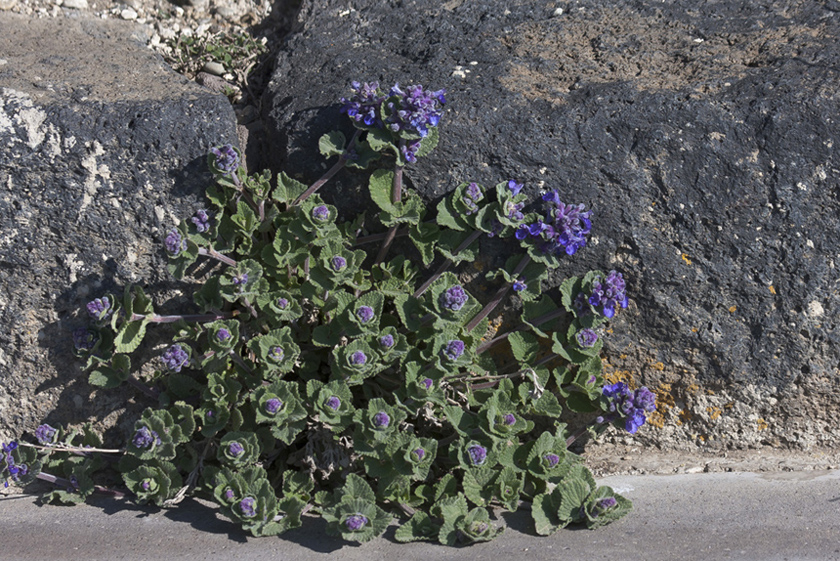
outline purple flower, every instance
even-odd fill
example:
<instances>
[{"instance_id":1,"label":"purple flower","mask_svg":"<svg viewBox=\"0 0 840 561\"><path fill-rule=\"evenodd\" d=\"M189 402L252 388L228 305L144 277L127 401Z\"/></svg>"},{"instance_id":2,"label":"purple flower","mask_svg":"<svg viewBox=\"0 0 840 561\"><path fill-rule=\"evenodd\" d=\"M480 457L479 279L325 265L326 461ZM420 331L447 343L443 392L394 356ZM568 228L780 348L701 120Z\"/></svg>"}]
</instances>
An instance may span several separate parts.
<instances>
[{"instance_id":1,"label":"purple flower","mask_svg":"<svg viewBox=\"0 0 840 561\"><path fill-rule=\"evenodd\" d=\"M595 504L593 511L593 515L596 517L608 510L614 508L617 504L617 500L613 497L607 497L600 500Z\"/></svg>"},{"instance_id":2,"label":"purple flower","mask_svg":"<svg viewBox=\"0 0 840 561\"><path fill-rule=\"evenodd\" d=\"M373 420L373 424L375 428L387 428L390 424L390 418L388 414L383 411L379 411L374 415Z\"/></svg>"},{"instance_id":3,"label":"purple flower","mask_svg":"<svg viewBox=\"0 0 840 561\"><path fill-rule=\"evenodd\" d=\"M643 410L646 412L654 412L656 409L656 395L646 387L641 387L634 392L633 402L635 407Z\"/></svg>"},{"instance_id":4,"label":"purple flower","mask_svg":"<svg viewBox=\"0 0 840 561\"><path fill-rule=\"evenodd\" d=\"M101 321L110 315L112 311L112 305L108 297L104 297L91 300L86 307L90 317L97 321Z\"/></svg>"},{"instance_id":5,"label":"purple flower","mask_svg":"<svg viewBox=\"0 0 840 561\"><path fill-rule=\"evenodd\" d=\"M140 449L148 449L155 445L159 445L161 441L157 433L151 430L147 426L143 426L137 430L132 440L133 447Z\"/></svg>"},{"instance_id":6,"label":"purple flower","mask_svg":"<svg viewBox=\"0 0 840 561\"><path fill-rule=\"evenodd\" d=\"M626 286L622 274L613 270L607 276L603 281L599 278L592 284L592 293L588 300L589 304L596 308L600 307L603 315L608 318L613 318L617 307L626 308L628 304L628 298L626 294Z\"/></svg>"},{"instance_id":7,"label":"purple flower","mask_svg":"<svg viewBox=\"0 0 840 561\"><path fill-rule=\"evenodd\" d=\"M283 348L279 346L275 346L270 349L269 355L268 353L268 358L275 362L282 362L284 358L285 354Z\"/></svg>"},{"instance_id":8,"label":"purple flower","mask_svg":"<svg viewBox=\"0 0 840 561\"><path fill-rule=\"evenodd\" d=\"M216 333L216 337L219 342L224 342L231 338L231 332L225 328L220 328Z\"/></svg>"},{"instance_id":9,"label":"purple flower","mask_svg":"<svg viewBox=\"0 0 840 561\"><path fill-rule=\"evenodd\" d=\"M210 217L209 213L206 210L200 209L190 218L191 222L195 225L198 232L201 233L206 232L210 227L209 223Z\"/></svg>"},{"instance_id":10,"label":"purple flower","mask_svg":"<svg viewBox=\"0 0 840 561\"><path fill-rule=\"evenodd\" d=\"M394 344L394 337L388 334L379 338L379 342L380 346L387 349L391 348Z\"/></svg>"},{"instance_id":11,"label":"purple flower","mask_svg":"<svg viewBox=\"0 0 840 561\"><path fill-rule=\"evenodd\" d=\"M316 220L321 222L326 221L329 217L329 208L325 205L320 205L315 207L312 211L312 217Z\"/></svg>"},{"instance_id":12,"label":"purple flower","mask_svg":"<svg viewBox=\"0 0 840 561\"><path fill-rule=\"evenodd\" d=\"M411 452L411 456L414 461L418 462L422 462L426 454L426 450L421 447L419 447Z\"/></svg>"},{"instance_id":13,"label":"purple flower","mask_svg":"<svg viewBox=\"0 0 840 561\"><path fill-rule=\"evenodd\" d=\"M235 172L240 163L240 159L239 155L232 145L228 144L210 149L210 153L214 156L214 165L217 170L224 175L229 175Z\"/></svg>"},{"instance_id":14,"label":"purple flower","mask_svg":"<svg viewBox=\"0 0 840 561\"><path fill-rule=\"evenodd\" d=\"M469 296L461 285L454 285L441 293L440 300L440 306L451 311L460 311L469 299Z\"/></svg>"},{"instance_id":15,"label":"purple flower","mask_svg":"<svg viewBox=\"0 0 840 561\"><path fill-rule=\"evenodd\" d=\"M348 530L353 531L359 531L363 529L369 522L368 518L363 515L359 513L357 513L350 516L346 519L344 523Z\"/></svg>"},{"instance_id":16,"label":"purple flower","mask_svg":"<svg viewBox=\"0 0 840 561\"><path fill-rule=\"evenodd\" d=\"M145 479L141 481L140 486L144 491L149 491L151 487L152 480L150 479Z\"/></svg>"},{"instance_id":17,"label":"purple flower","mask_svg":"<svg viewBox=\"0 0 840 561\"><path fill-rule=\"evenodd\" d=\"M99 337L97 333L86 328L81 327L74 330L72 334L74 347L80 351L86 351L91 350L99 339Z\"/></svg>"},{"instance_id":18,"label":"purple flower","mask_svg":"<svg viewBox=\"0 0 840 561\"><path fill-rule=\"evenodd\" d=\"M427 391L431 389L433 385L433 380L429 378L426 378L419 382Z\"/></svg>"},{"instance_id":19,"label":"purple flower","mask_svg":"<svg viewBox=\"0 0 840 561\"><path fill-rule=\"evenodd\" d=\"M331 260L331 264L334 271L338 272L345 268L347 264L346 260L343 256L335 255Z\"/></svg>"},{"instance_id":20,"label":"purple flower","mask_svg":"<svg viewBox=\"0 0 840 561\"><path fill-rule=\"evenodd\" d=\"M632 434L636 432L646 421L645 413L655 411L655 395L644 386L635 392L631 391L622 381L603 387L602 394L607 398L609 411L618 414L624 418L626 430Z\"/></svg>"},{"instance_id":21,"label":"purple flower","mask_svg":"<svg viewBox=\"0 0 840 561\"><path fill-rule=\"evenodd\" d=\"M476 444L469 447L467 451L470 461L473 466L480 466L484 464L486 460L487 455L487 451L485 447Z\"/></svg>"},{"instance_id":22,"label":"purple flower","mask_svg":"<svg viewBox=\"0 0 840 561\"><path fill-rule=\"evenodd\" d=\"M517 183L513 180L508 181L508 189L512 192L513 196L514 196L518 195L521 191L524 185L522 184Z\"/></svg>"},{"instance_id":23,"label":"purple flower","mask_svg":"<svg viewBox=\"0 0 840 561\"><path fill-rule=\"evenodd\" d=\"M52 445L56 434L56 429L47 424L43 424L38 426L35 432L35 436L38 441L41 445Z\"/></svg>"},{"instance_id":24,"label":"purple flower","mask_svg":"<svg viewBox=\"0 0 840 561\"><path fill-rule=\"evenodd\" d=\"M186 250L187 246L187 242L182 237L180 233L175 229L172 229L167 235L164 241L165 248L173 257L177 257L181 251Z\"/></svg>"},{"instance_id":25,"label":"purple flower","mask_svg":"<svg viewBox=\"0 0 840 561\"><path fill-rule=\"evenodd\" d=\"M363 323L369 322L374 316L374 311L372 307L368 306L362 306L357 309L356 314L357 318Z\"/></svg>"},{"instance_id":26,"label":"purple flower","mask_svg":"<svg viewBox=\"0 0 840 561\"><path fill-rule=\"evenodd\" d=\"M273 415L277 413L284 405L280 399L276 398L271 398L265 402L265 409L268 414Z\"/></svg>"},{"instance_id":27,"label":"purple flower","mask_svg":"<svg viewBox=\"0 0 840 561\"><path fill-rule=\"evenodd\" d=\"M583 348L589 348L593 347L596 343L598 339L598 334L593 330L588 328L584 328L575 334L575 338L579 346Z\"/></svg>"},{"instance_id":28,"label":"purple flower","mask_svg":"<svg viewBox=\"0 0 840 561\"><path fill-rule=\"evenodd\" d=\"M503 415L502 420L505 425L510 426L515 425L516 421L516 418L514 414L508 413L508 414Z\"/></svg>"},{"instance_id":29,"label":"purple flower","mask_svg":"<svg viewBox=\"0 0 840 561\"><path fill-rule=\"evenodd\" d=\"M485 533L489 529L489 524L485 522L481 521L476 521L471 524L469 533L474 536L479 536Z\"/></svg>"},{"instance_id":30,"label":"purple flower","mask_svg":"<svg viewBox=\"0 0 840 561\"><path fill-rule=\"evenodd\" d=\"M180 372L183 367L189 363L189 355L180 344L174 344L165 351L162 357L165 365L168 370L175 372Z\"/></svg>"},{"instance_id":31,"label":"purple flower","mask_svg":"<svg viewBox=\"0 0 840 561\"><path fill-rule=\"evenodd\" d=\"M232 488L227 488L224 492L224 496L226 500L231 501L235 498L235 493Z\"/></svg>"},{"instance_id":32,"label":"purple flower","mask_svg":"<svg viewBox=\"0 0 840 561\"><path fill-rule=\"evenodd\" d=\"M519 292L523 291L527 289L527 285L524 281L520 280L516 280L513 284L514 285L512 287L514 291Z\"/></svg>"},{"instance_id":33,"label":"purple flower","mask_svg":"<svg viewBox=\"0 0 840 561\"><path fill-rule=\"evenodd\" d=\"M257 500L251 497L245 497L239 504L240 511L244 517L249 518L253 518L256 514L256 506Z\"/></svg>"},{"instance_id":34,"label":"purple flower","mask_svg":"<svg viewBox=\"0 0 840 561\"><path fill-rule=\"evenodd\" d=\"M466 215L468 216L478 211L478 202L484 199L484 196L480 187L475 183L470 183L467 187L464 194L461 199L463 204L467 209Z\"/></svg>"},{"instance_id":35,"label":"purple flower","mask_svg":"<svg viewBox=\"0 0 840 561\"><path fill-rule=\"evenodd\" d=\"M277 307L281 309L281 310L285 310L288 306L289 304L289 300L285 298L279 298L276 302Z\"/></svg>"},{"instance_id":36,"label":"purple flower","mask_svg":"<svg viewBox=\"0 0 840 561\"><path fill-rule=\"evenodd\" d=\"M382 125L379 115L379 107L386 97L379 89L379 82L374 82L361 84L358 82L351 82L351 89L353 95L349 98L341 98L340 101L345 105L340 110L357 123L363 123L367 126L375 126L382 129Z\"/></svg>"},{"instance_id":37,"label":"purple flower","mask_svg":"<svg viewBox=\"0 0 840 561\"><path fill-rule=\"evenodd\" d=\"M326 406L330 408L334 411L338 411L336 410L341 406L341 402L339 398L336 396L332 396L325 402Z\"/></svg>"},{"instance_id":38,"label":"purple flower","mask_svg":"<svg viewBox=\"0 0 840 561\"><path fill-rule=\"evenodd\" d=\"M398 99L387 104L387 109L390 114L385 125L393 132L406 132L418 135L422 138L428 135L428 129L438 125L442 111L442 105L445 104L444 89L433 92L424 90L422 86L416 85L407 87L406 91L402 91L397 83L391 88L389 95Z\"/></svg>"},{"instance_id":39,"label":"purple flower","mask_svg":"<svg viewBox=\"0 0 840 561\"><path fill-rule=\"evenodd\" d=\"M242 273L233 277L232 282L234 285L238 285L243 286L248 283L249 277L247 273Z\"/></svg>"},{"instance_id":40,"label":"purple flower","mask_svg":"<svg viewBox=\"0 0 840 561\"><path fill-rule=\"evenodd\" d=\"M547 465L548 468L551 469L555 467L560 461L560 457L556 454L552 453L548 453L543 455L543 459Z\"/></svg>"},{"instance_id":41,"label":"purple flower","mask_svg":"<svg viewBox=\"0 0 840 561\"><path fill-rule=\"evenodd\" d=\"M350 357L350 363L353 365L365 365L367 361L367 357L363 351L354 351Z\"/></svg>"},{"instance_id":42,"label":"purple flower","mask_svg":"<svg viewBox=\"0 0 840 561\"><path fill-rule=\"evenodd\" d=\"M517 222L523 221L525 217L522 211L525 205L525 202L514 203L511 201L506 201L503 208L504 213L508 219Z\"/></svg>"},{"instance_id":43,"label":"purple flower","mask_svg":"<svg viewBox=\"0 0 840 561\"><path fill-rule=\"evenodd\" d=\"M450 360L455 361L463 355L465 349L465 345L463 341L455 339L448 342L446 346L443 350L443 354Z\"/></svg>"},{"instance_id":44,"label":"purple flower","mask_svg":"<svg viewBox=\"0 0 840 561\"><path fill-rule=\"evenodd\" d=\"M14 457L11 453L18 447L18 443L16 441L12 441L7 444L2 445L3 458L6 465L5 469L8 471L10 476L13 481L19 481L21 476L26 475L29 467L24 464L16 464ZM8 480L4 480L4 487L9 487Z\"/></svg>"},{"instance_id":45,"label":"purple flower","mask_svg":"<svg viewBox=\"0 0 840 561\"><path fill-rule=\"evenodd\" d=\"M421 145L419 140L415 142L411 142L400 146L400 150L404 158L407 162L412 163L416 162L416 156L419 151Z\"/></svg>"},{"instance_id":46,"label":"purple flower","mask_svg":"<svg viewBox=\"0 0 840 561\"><path fill-rule=\"evenodd\" d=\"M244 452L244 448L241 443L237 441L233 441L228 445L228 449L227 451L229 456L236 458L240 457Z\"/></svg>"}]
</instances>

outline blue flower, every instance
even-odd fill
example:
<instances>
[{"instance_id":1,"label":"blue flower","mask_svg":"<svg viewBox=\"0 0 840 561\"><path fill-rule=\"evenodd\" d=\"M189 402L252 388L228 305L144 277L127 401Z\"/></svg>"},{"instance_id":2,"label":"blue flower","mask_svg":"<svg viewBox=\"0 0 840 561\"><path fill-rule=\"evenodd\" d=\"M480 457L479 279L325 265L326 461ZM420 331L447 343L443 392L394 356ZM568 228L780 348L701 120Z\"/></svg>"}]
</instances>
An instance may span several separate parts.
<instances>
[{"instance_id":1,"label":"blue flower","mask_svg":"<svg viewBox=\"0 0 840 561\"><path fill-rule=\"evenodd\" d=\"M167 235L164 241L165 248L173 257L177 257L181 251L186 250L187 246L186 240L182 239L181 235L177 230L173 229Z\"/></svg>"},{"instance_id":2,"label":"blue flower","mask_svg":"<svg viewBox=\"0 0 840 561\"><path fill-rule=\"evenodd\" d=\"M206 232L210 227L209 223L210 217L209 213L205 210L202 209L197 211L190 220L195 225L198 232L201 233Z\"/></svg>"},{"instance_id":3,"label":"blue flower","mask_svg":"<svg viewBox=\"0 0 840 561\"><path fill-rule=\"evenodd\" d=\"M487 451L485 447L476 444L469 447L467 451L470 461L473 466L480 466L484 464L486 460L487 455Z\"/></svg>"},{"instance_id":4,"label":"blue flower","mask_svg":"<svg viewBox=\"0 0 840 561\"><path fill-rule=\"evenodd\" d=\"M112 311L112 305L109 298L107 297L98 298L91 301L87 304L86 308L90 317L96 321L100 321L108 317Z\"/></svg>"},{"instance_id":5,"label":"blue flower","mask_svg":"<svg viewBox=\"0 0 840 561\"><path fill-rule=\"evenodd\" d=\"M35 436L39 443L39 444L48 446L54 443L54 439L57 431L56 429L47 424L43 424L36 428Z\"/></svg>"},{"instance_id":6,"label":"blue flower","mask_svg":"<svg viewBox=\"0 0 840 561\"><path fill-rule=\"evenodd\" d=\"M464 194L461 199L464 205L467 209L466 215L468 216L478 211L478 202L484 199L484 196L480 187L475 183L470 183L467 187Z\"/></svg>"},{"instance_id":7,"label":"blue flower","mask_svg":"<svg viewBox=\"0 0 840 561\"><path fill-rule=\"evenodd\" d=\"M652 412L656 410L656 395L646 387L642 387L635 391L633 399L634 406L646 412Z\"/></svg>"},{"instance_id":8,"label":"blue flower","mask_svg":"<svg viewBox=\"0 0 840 561\"><path fill-rule=\"evenodd\" d=\"M336 396L331 396L331 397L327 399L326 403L325 403L327 407L330 407L333 411L337 411L337 409L341 406L341 402L339 398Z\"/></svg>"},{"instance_id":9,"label":"blue flower","mask_svg":"<svg viewBox=\"0 0 840 561\"><path fill-rule=\"evenodd\" d=\"M407 162L412 163L416 162L416 156L421 146L420 141L406 143L400 146L400 150L404 158Z\"/></svg>"},{"instance_id":10,"label":"blue flower","mask_svg":"<svg viewBox=\"0 0 840 561\"><path fill-rule=\"evenodd\" d=\"M465 345L463 341L455 339L457 340L450 340L447 344L442 353L450 360L454 361L461 357L465 349Z\"/></svg>"},{"instance_id":11,"label":"blue flower","mask_svg":"<svg viewBox=\"0 0 840 561\"><path fill-rule=\"evenodd\" d=\"M347 263L345 258L341 256L337 255L331 259L331 264L334 271L338 272L345 268Z\"/></svg>"},{"instance_id":12,"label":"blue flower","mask_svg":"<svg viewBox=\"0 0 840 561\"><path fill-rule=\"evenodd\" d=\"M543 455L543 459L547 465L548 468L554 468L560 461L560 457L556 454L552 453L548 453Z\"/></svg>"},{"instance_id":13,"label":"blue flower","mask_svg":"<svg viewBox=\"0 0 840 561\"><path fill-rule=\"evenodd\" d=\"M285 298L279 298L276 302L277 307L281 309L281 310L285 310L288 306L289 304L289 300Z\"/></svg>"},{"instance_id":14,"label":"blue flower","mask_svg":"<svg viewBox=\"0 0 840 561\"><path fill-rule=\"evenodd\" d=\"M233 277L232 282L235 285L243 286L248 283L249 277L247 273L242 273Z\"/></svg>"},{"instance_id":15,"label":"blue flower","mask_svg":"<svg viewBox=\"0 0 840 561\"><path fill-rule=\"evenodd\" d=\"M356 314L357 318L363 323L369 322L374 316L374 310L369 306L362 306L357 309Z\"/></svg>"},{"instance_id":16,"label":"blue flower","mask_svg":"<svg viewBox=\"0 0 840 561\"><path fill-rule=\"evenodd\" d=\"M387 335L380 337L379 342L380 346L384 348L391 348L394 344L394 337L388 333Z\"/></svg>"},{"instance_id":17,"label":"blue flower","mask_svg":"<svg viewBox=\"0 0 840 561\"><path fill-rule=\"evenodd\" d=\"M74 347L80 351L87 351L92 350L99 338L97 333L86 328L81 327L74 330L72 334Z\"/></svg>"},{"instance_id":18,"label":"blue flower","mask_svg":"<svg viewBox=\"0 0 840 561\"><path fill-rule=\"evenodd\" d=\"M363 529L369 522L368 518L360 513L356 513L346 518L344 523L348 530L353 531L359 531Z\"/></svg>"},{"instance_id":19,"label":"blue flower","mask_svg":"<svg viewBox=\"0 0 840 561\"><path fill-rule=\"evenodd\" d=\"M265 409L268 414L273 415L282 408L284 404L280 399L276 398L271 398L266 401L265 405Z\"/></svg>"},{"instance_id":20,"label":"blue flower","mask_svg":"<svg viewBox=\"0 0 840 561\"><path fill-rule=\"evenodd\" d=\"M244 453L244 448L240 442L236 441L232 441L228 446L228 455L234 458L238 458L240 456Z\"/></svg>"},{"instance_id":21,"label":"blue flower","mask_svg":"<svg viewBox=\"0 0 840 561\"><path fill-rule=\"evenodd\" d=\"M645 387L640 388L634 392L627 387L623 382L603 386L602 393L609 401L608 410L624 418L626 430L632 434L636 432L646 421L646 412L652 412L656 410L655 395Z\"/></svg>"},{"instance_id":22,"label":"blue flower","mask_svg":"<svg viewBox=\"0 0 840 561\"><path fill-rule=\"evenodd\" d=\"M231 144L221 146L210 149L210 153L214 156L214 165L217 170L224 175L229 175L235 172L239 166L240 162L240 156Z\"/></svg>"},{"instance_id":23,"label":"blue flower","mask_svg":"<svg viewBox=\"0 0 840 561\"><path fill-rule=\"evenodd\" d=\"M315 207L312 211L312 216L314 219L322 222L327 220L329 217L329 208L325 205L320 205Z\"/></svg>"},{"instance_id":24,"label":"blue flower","mask_svg":"<svg viewBox=\"0 0 840 561\"><path fill-rule=\"evenodd\" d=\"M589 348L593 347L596 343L598 339L598 334L593 330L588 328L584 328L575 334L575 338L580 347L585 348Z\"/></svg>"},{"instance_id":25,"label":"blue flower","mask_svg":"<svg viewBox=\"0 0 840 561\"><path fill-rule=\"evenodd\" d=\"M365 365L367 361L367 355L362 351L354 351L350 357L350 363L353 365Z\"/></svg>"},{"instance_id":26,"label":"blue flower","mask_svg":"<svg viewBox=\"0 0 840 561\"><path fill-rule=\"evenodd\" d=\"M379 89L379 82L374 82L361 84L354 81L351 85L352 96L348 98L341 98L340 100L344 105L340 111L346 114L357 123L363 123L367 126L375 126L382 129L382 123L379 117L379 107L386 97Z\"/></svg>"},{"instance_id":27,"label":"blue flower","mask_svg":"<svg viewBox=\"0 0 840 561\"><path fill-rule=\"evenodd\" d=\"M231 334L229 330L225 328L220 328L216 333L216 337L219 342L224 342L231 338Z\"/></svg>"},{"instance_id":28,"label":"blue flower","mask_svg":"<svg viewBox=\"0 0 840 561\"><path fill-rule=\"evenodd\" d=\"M151 430L147 426L143 426L137 430L132 440L133 447L140 449L148 449L155 445L161 444L161 440L156 432Z\"/></svg>"},{"instance_id":29,"label":"blue flower","mask_svg":"<svg viewBox=\"0 0 840 561\"><path fill-rule=\"evenodd\" d=\"M16 449L18 448L18 444L15 440L0 446L2 448L3 458L6 465L5 470L9 472L9 477L16 482L20 481L20 478L28 473L28 466L25 464L17 464L12 453ZM10 486L7 478L4 482L4 488Z\"/></svg>"},{"instance_id":30,"label":"blue flower","mask_svg":"<svg viewBox=\"0 0 840 561\"><path fill-rule=\"evenodd\" d=\"M422 462L426 455L426 451L422 447L418 447L411 452L411 456L414 461L418 462Z\"/></svg>"},{"instance_id":31,"label":"blue flower","mask_svg":"<svg viewBox=\"0 0 840 561\"><path fill-rule=\"evenodd\" d=\"M607 318L611 318L615 315L616 307L626 308L628 304L628 298L626 294L626 286L622 274L613 270L607 276L603 281L599 277L592 285L592 293L587 301L595 308L601 308L601 313Z\"/></svg>"},{"instance_id":32,"label":"blue flower","mask_svg":"<svg viewBox=\"0 0 840 561\"><path fill-rule=\"evenodd\" d=\"M513 196L515 196L519 194L524 186L523 184L519 184L513 180L508 181L508 189L512 192Z\"/></svg>"},{"instance_id":33,"label":"blue flower","mask_svg":"<svg viewBox=\"0 0 840 561\"><path fill-rule=\"evenodd\" d=\"M443 292L440 297L440 304L442 308L454 311L459 311L466 303L469 299L469 296L461 285L454 285Z\"/></svg>"},{"instance_id":34,"label":"blue flower","mask_svg":"<svg viewBox=\"0 0 840 561\"><path fill-rule=\"evenodd\" d=\"M514 285L512 287L514 291L519 292L523 291L527 289L527 285L524 281L520 280L516 280L513 284Z\"/></svg>"},{"instance_id":35,"label":"blue flower","mask_svg":"<svg viewBox=\"0 0 840 561\"><path fill-rule=\"evenodd\" d=\"M375 428L387 428L390 423L390 418L388 414L384 411L380 411L374 415L373 420L373 424Z\"/></svg>"},{"instance_id":36,"label":"blue flower","mask_svg":"<svg viewBox=\"0 0 840 561\"><path fill-rule=\"evenodd\" d=\"M180 372L183 367L189 363L189 354L178 344L174 344L165 351L162 358L167 369L174 372Z\"/></svg>"},{"instance_id":37,"label":"blue flower","mask_svg":"<svg viewBox=\"0 0 840 561\"><path fill-rule=\"evenodd\" d=\"M395 84L389 92L390 96L397 98L395 102L388 102L387 107L390 114L385 125L393 132L407 132L418 135L422 138L427 136L429 128L437 127L442 113L442 107L445 103L444 90L440 90L433 92L424 90L423 86L415 85L407 87L405 92L400 89L399 85Z\"/></svg>"}]
</instances>

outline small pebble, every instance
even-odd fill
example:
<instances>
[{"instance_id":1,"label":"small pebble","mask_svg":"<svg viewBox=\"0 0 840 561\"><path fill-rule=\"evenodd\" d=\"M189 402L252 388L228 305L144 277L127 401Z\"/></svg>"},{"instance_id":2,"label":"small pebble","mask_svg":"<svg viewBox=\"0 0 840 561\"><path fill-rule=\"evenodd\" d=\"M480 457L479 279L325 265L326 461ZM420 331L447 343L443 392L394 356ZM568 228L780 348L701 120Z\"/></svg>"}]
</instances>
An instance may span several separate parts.
<instances>
[{"instance_id":1,"label":"small pebble","mask_svg":"<svg viewBox=\"0 0 840 561\"><path fill-rule=\"evenodd\" d=\"M202 71L206 72L213 75L220 76L224 74L225 70L224 66L220 63L213 61L204 64Z\"/></svg>"},{"instance_id":2,"label":"small pebble","mask_svg":"<svg viewBox=\"0 0 840 561\"><path fill-rule=\"evenodd\" d=\"M81 10L88 9L88 4L87 0L64 0L63 5L65 8Z\"/></svg>"},{"instance_id":3,"label":"small pebble","mask_svg":"<svg viewBox=\"0 0 840 561\"><path fill-rule=\"evenodd\" d=\"M4 11L13 9L17 4L17 0L0 0L0 10Z\"/></svg>"},{"instance_id":4,"label":"small pebble","mask_svg":"<svg viewBox=\"0 0 840 561\"><path fill-rule=\"evenodd\" d=\"M135 20L139 17L137 13L134 9L128 8L121 11L120 14L121 18L130 21Z\"/></svg>"}]
</instances>

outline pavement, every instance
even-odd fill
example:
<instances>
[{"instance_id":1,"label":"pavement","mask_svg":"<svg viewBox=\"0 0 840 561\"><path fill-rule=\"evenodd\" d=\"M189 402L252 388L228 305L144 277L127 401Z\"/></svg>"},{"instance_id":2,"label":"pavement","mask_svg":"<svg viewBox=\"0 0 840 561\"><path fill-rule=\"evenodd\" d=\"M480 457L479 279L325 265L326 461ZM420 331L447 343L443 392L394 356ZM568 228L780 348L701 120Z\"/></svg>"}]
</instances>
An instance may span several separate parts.
<instances>
[{"instance_id":1,"label":"pavement","mask_svg":"<svg viewBox=\"0 0 840 561\"><path fill-rule=\"evenodd\" d=\"M451 548L431 543L398 544L393 538L394 525L382 537L363 545L352 545L324 534L325 523L316 517L305 518L303 526L277 537L252 538L205 503L189 499L171 511L137 506L110 499L98 499L92 504L72 507L38 506L35 496L17 495L0 499L0 560L98 561L181 560L332 560L351 561L398 560L413 561L454 560L625 561L672 560L827 561L840 560L840 470L821 471L612 476L598 479L633 501L635 509L622 520L597 530L564 529L549 537L535 536L528 511L501 515L499 523L508 526L497 540L462 548Z\"/></svg>"}]
</instances>

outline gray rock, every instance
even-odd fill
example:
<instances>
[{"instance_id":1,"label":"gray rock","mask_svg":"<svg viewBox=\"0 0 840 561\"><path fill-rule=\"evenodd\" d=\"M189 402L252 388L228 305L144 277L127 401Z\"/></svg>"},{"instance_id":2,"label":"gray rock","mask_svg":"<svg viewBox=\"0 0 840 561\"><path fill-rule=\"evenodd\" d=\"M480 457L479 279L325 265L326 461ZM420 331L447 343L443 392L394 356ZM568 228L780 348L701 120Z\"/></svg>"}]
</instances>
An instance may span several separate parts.
<instances>
[{"instance_id":1,"label":"gray rock","mask_svg":"<svg viewBox=\"0 0 840 561\"><path fill-rule=\"evenodd\" d=\"M488 185L511 178L523 181L535 200L543 189L557 189L565 202L582 202L594 210L593 242L558 271L557 279L593 268L624 271L632 303L613 323L606 354L610 377L650 386L658 393L660 407L649 428L626 440L672 447L832 446L838 444L840 334L838 330L840 233L838 99L840 56L838 3L779 0L751 4L738 1L581 0L564 4L561 18L556 5L533 1L468 3L422 0L406 3L359 0L350 10L342 0L312 0L301 9L302 28L277 55L277 67L263 104L275 165L310 183L327 167L317 156L318 137L337 126L350 133L338 101L352 80L444 87L450 103L441 125L441 144L432 155L407 171L409 182L430 202L469 179ZM365 175L345 172L324 190L324 197L350 213L363 209ZM483 242L490 256L495 245Z\"/></svg>"},{"instance_id":2,"label":"gray rock","mask_svg":"<svg viewBox=\"0 0 840 561\"><path fill-rule=\"evenodd\" d=\"M162 239L178 218L185 218L204 205L202 194L210 175L206 172L206 153L211 146L237 140L235 115L227 100L173 72L158 56L148 51L136 25L118 21L66 18L39 20L0 14L0 50L6 63L0 67L0 272L0 439L34 429L52 410L49 419L58 422L98 417L123 409L132 395L118 392L91 392L72 353L72 330L86 324L84 303L108 292L120 293L127 283L142 283L161 300L176 298L161 247Z\"/></svg>"},{"instance_id":3,"label":"gray rock","mask_svg":"<svg viewBox=\"0 0 840 561\"><path fill-rule=\"evenodd\" d=\"M89 6L87 0L63 0L62 6L69 9L82 10L86 10Z\"/></svg>"}]
</instances>

